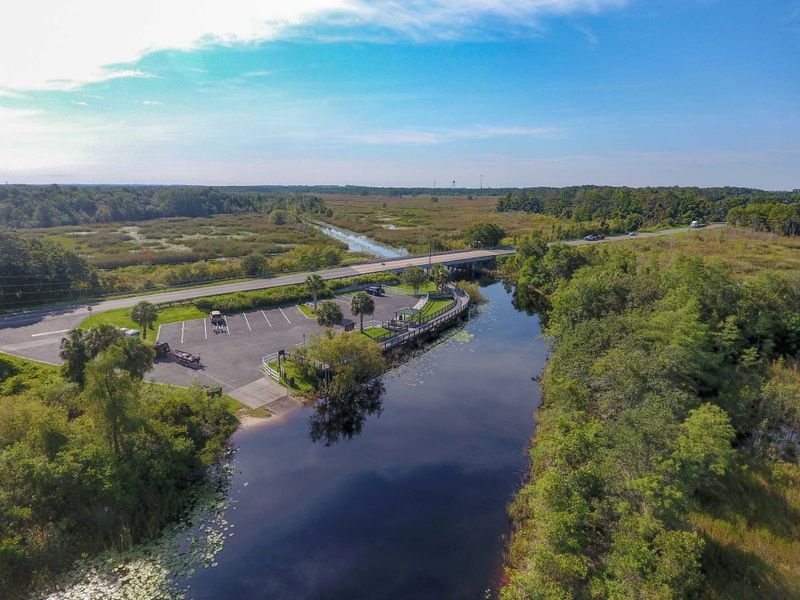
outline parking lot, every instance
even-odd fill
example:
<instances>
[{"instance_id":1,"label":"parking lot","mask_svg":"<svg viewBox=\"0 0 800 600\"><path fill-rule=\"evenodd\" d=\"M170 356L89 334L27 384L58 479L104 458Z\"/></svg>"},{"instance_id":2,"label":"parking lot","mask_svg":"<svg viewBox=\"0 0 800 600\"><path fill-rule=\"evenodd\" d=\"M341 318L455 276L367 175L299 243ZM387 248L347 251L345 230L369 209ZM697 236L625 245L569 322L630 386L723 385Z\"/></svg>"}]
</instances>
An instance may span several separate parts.
<instances>
[{"instance_id":1,"label":"parking lot","mask_svg":"<svg viewBox=\"0 0 800 600\"><path fill-rule=\"evenodd\" d=\"M309 337L322 331L316 320L306 317L296 305L286 307L258 310L244 313L224 314L226 325L220 332L215 332L209 318L173 323L161 326L158 337L159 341L169 343L171 349L177 349L200 355L201 359L199 368L189 368L170 361L159 361L147 376L147 380L184 385L194 382L209 385L219 384L228 392L252 382L262 376L260 369L262 357L282 349L289 350ZM396 310L414 305L418 299L411 295L391 295L375 297L375 313L364 320L386 320L394 316ZM336 296L345 318L354 320L358 328L358 321L350 312L350 295Z\"/></svg>"}]
</instances>

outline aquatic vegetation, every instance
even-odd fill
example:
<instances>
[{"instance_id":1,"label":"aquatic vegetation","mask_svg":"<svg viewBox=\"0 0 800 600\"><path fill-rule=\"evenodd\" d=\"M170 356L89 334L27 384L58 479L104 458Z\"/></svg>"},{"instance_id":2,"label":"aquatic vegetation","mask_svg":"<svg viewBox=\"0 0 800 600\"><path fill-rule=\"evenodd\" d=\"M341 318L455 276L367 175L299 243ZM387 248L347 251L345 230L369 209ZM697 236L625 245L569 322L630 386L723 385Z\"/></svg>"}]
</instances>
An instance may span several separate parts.
<instances>
[{"instance_id":1,"label":"aquatic vegetation","mask_svg":"<svg viewBox=\"0 0 800 600\"><path fill-rule=\"evenodd\" d=\"M217 567L215 557L222 548L226 538L232 535L232 527L225 518L226 511L235 502L228 494L235 469L235 462L231 459L215 468L208 484L199 493L193 509L180 521L165 529L159 538L147 544L141 544L126 552L106 552L90 559L79 560L72 571L59 582L54 590L49 590L39 596L40 600L92 600L98 598L109 600L151 599L178 600L184 598L189 588L186 582L200 568Z\"/></svg>"}]
</instances>

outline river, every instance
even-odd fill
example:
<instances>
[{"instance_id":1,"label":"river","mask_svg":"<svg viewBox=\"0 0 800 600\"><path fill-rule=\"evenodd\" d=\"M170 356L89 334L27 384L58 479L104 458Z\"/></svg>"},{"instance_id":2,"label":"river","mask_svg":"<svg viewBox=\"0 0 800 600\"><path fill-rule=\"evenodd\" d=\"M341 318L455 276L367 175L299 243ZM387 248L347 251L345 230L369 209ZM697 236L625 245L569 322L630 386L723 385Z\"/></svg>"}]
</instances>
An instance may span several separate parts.
<instances>
[{"instance_id":1,"label":"river","mask_svg":"<svg viewBox=\"0 0 800 600\"><path fill-rule=\"evenodd\" d=\"M541 371L547 355L537 319L516 311L501 284L483 288L489 302L461 331L384 376L385 391L366 414L338 415L314 430L325 433L320 441L311 440L312 409L300 409L281 419L241 430L235 435L237 469L231 488L232 505L225 516L236 535L228 537L217 557L217 567L199 570L190 580L187 597L197 599L408 599L483 598L485 590L493 588L501 571L504 538L510 531L505 509L529 468L525 449L533 433L533 416L539 400L537 384L531 379ZM346 431L362 433L338 438L344 422Z\"/></svg>"},{"instance_id":2,"label":"river","mask_svg":"<svg viewBox=\"0 0 800 600\"><path fill-rule=\"evenodd\" d=\"M409 253L406 249L393 247L389 245L378 242L367 236L336 227L325 223L315 222L311 224L324 234L330 237L346 244L350 252L360 253L375 256L379 258L396 258L409 255Z\"/></svg>"}]
</instances>

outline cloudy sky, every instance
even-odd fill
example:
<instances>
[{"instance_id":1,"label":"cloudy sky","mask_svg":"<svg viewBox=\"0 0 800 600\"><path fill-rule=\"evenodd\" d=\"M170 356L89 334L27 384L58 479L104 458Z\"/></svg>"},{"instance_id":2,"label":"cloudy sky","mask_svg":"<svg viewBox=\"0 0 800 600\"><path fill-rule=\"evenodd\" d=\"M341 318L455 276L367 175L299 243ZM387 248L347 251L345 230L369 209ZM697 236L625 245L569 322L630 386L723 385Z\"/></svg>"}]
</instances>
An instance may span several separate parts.
<instances>
[{"instance_id":1,"label":"cloudy sky","mask_svg":"<svg viewBox=\"0 0 800 600\"><path fill-rule=\"evenodd\" d=\"M349 184L426 186L456 182L458 186L496 186L596 184L657 185L742 185L784 190L800 187L800 0L295 0L291 2L263 0L7 0L0 27L0 181L21 182L264 184Z\"/></svg>"}]
</instances>

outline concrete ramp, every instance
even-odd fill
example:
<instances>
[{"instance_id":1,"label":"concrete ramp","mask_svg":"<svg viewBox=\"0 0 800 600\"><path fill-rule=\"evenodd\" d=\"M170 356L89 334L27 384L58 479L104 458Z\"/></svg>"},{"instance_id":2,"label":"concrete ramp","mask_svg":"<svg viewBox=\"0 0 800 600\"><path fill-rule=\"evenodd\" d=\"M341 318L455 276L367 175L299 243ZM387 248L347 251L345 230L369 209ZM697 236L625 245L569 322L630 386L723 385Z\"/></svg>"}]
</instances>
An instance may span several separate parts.
<instances>
[{"instance_id":1,"label":"concrete ramp","mask_svg":"<svg viewBox=\"0 0 800 600\"><path fill-rule=\"evenodd\" d=\"M253 382L231 391L229 395L252 408L257 408L265 406L271 410L270 405L275 405L280 407L288 397L286 389L271 378L264 376ZM292 401L294 407L298 405Z\"/></svg>"}]
</instances>

